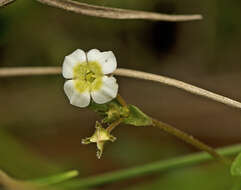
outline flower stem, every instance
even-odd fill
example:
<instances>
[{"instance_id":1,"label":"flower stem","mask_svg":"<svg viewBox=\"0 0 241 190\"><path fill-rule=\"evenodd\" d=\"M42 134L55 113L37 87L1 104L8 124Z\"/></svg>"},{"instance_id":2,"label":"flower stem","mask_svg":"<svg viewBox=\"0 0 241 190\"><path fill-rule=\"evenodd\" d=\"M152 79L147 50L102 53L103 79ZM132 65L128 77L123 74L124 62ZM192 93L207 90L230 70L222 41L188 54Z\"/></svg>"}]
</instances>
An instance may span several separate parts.
<instances>
[{"instance_id":1,"label":"flower stem","mask_svg":"<svg viewBox=\"0 0 241 190\"><path fill-rule=\"evenodd\" d=\"M118 101L123 107L127 107L127 103L126 102L118 92L116 99L118 100Z\"/></svg>"},{"instance_id":2,"label":"flower stem","mask_svg":"<svg viewBox=\"0 0 241 190\"><path fill-rule=\"evenodd\" d=\"M155 127L157 127L162 130L172 135L173 135L187 143L188 143L199 149L204 151L208 153L215 158L225 163L229 163L229 160L221 155L217 152L211 147L207 145L199 140L188 134L174 127L162 122L155 119L152 119L153 125Z\"/></svg>"},{"instance_id":3,"label":"flower stem","mask_svg":"<svg viewBox=\"0 0 241 190\"><path fill-rule=\"evenodd\" d=\"M123 118L121 118L117 120L107 127L106 129L109 133L119 125L123 120Z\"/></svg>"},{"instance_id":4,"label":"flower stem","mask_svg":"<svg viewBox=\"0 0 241 190\"><path fill-rule=\"evenodd\" d=\"M157 127L162 130L174 136L195 147L208 153L212 156L218 160L222 161L224 163L228 164L231 162L226 158L224 157L219 154L211 147L207 145L199 140L188 134L170 125L162 122L152 118L152 126ZM119 119L111 124L107 129L110 132L122 122L122 119ZM127 104L123 98L122 98L119 93L117 96L117 99L121 105L125 107Z\"/></svg>"}]
</instances>

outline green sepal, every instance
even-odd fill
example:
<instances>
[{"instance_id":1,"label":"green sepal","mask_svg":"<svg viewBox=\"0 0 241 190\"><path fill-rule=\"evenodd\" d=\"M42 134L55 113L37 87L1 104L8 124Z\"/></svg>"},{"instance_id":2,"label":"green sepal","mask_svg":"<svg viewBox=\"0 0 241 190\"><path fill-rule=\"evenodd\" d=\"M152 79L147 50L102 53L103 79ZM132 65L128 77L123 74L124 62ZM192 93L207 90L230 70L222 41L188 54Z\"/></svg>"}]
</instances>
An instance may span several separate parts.
<instances>
[{"instance_id":1,"label":"green sepal","mask_svg":"<svg viewBox=\"0 0 241 190\"><path fill-rule=\"evenodd\" d=\"M96 104L96 103L92 101L89 107L91 109L96 112L102 117L103 117L102 123L111 123L119 119L120 118L124 118L123 123L136 126L147 126L152 124L152 121L150 117L149 117L144 113L137 107L133 105L128 105L128 107L123 107L121 104L120 106L119 102L115 99L105 104Z\"/></svg>"},{"instance_id":2,"label":"green sepal","mask_svg":"<svg viewBox=\"0 0 241 190\"><path fill-rule=\"evenodd\" d=\"M129 115L129 111L128 108L121 106L117 100L115 99L107 103L103 104L98 104L92 101L91 102L89 106L89 108L96 112L97 113L102 117L103 117L102 123L111 123L119 119L119 118L123 118L128 116Z\"/></svg>"},{"instance_id":3,"label":"green sepal","mask_svg":"<svg viewBox=\"0 0 241 190\"><path fill-rule=\"evenodd\" d=\"M87 107L94 111L98 113L104 113L108 111L109 109L109 104L113 101L103 104L98 104L96 103L92 100L91 99L90 105Z\"/></svg>"},{"instance_id":4,"label":"green sepal","mask_svg":"<svg viewBox=\"0 0 241 190\"><path fill-rule=\"evenodd\" d=\"M240 154L236 157L231 166L231 170L229 171L231 171L231 175L236 176L241 176L241 153L238 153Z\"/></svg>"},{"instance_id":5,"label":"green sepal","mask_svg":"<svg viewBox=\"0 0 241 190\"><path fill-rule=\"evenodd\" d=\"M126 117L123 121L123 123L136 126L145 126L152 125L152 121L150 117L149 117L144 113L137 107L133 105L128 105L129 114L128 117Z\"/></svg>"}]
</instances>

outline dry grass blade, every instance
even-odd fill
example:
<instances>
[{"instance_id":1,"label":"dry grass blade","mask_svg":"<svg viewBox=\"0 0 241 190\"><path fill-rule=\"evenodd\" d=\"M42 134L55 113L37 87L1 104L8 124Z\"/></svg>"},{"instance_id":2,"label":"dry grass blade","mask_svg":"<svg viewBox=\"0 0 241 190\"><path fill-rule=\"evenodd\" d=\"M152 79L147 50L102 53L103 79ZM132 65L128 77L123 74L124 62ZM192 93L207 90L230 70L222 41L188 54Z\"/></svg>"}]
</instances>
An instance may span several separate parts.
<instances>
[{"instance_id":1,"label":"dry grass blade","mask_svg":"<svg viewBox=\"0 0 241 190\"><path fill-rule=\"evenodd\" d=\"M0 7L2 7L14 2L16 0L0 0Z\"/></svg>"},{"instance_id":2,"label":"dry grass blade","mask_svg":"<svg viewBox=\"0 0 241 190\"><path fill-rule=\"evenodd\" d=\"M98 6L88 4L74 1L70 0L37 0L38 2L49 5L50 6L59 8L81 14L91 16L106 18L117 19L143 19L150 20L167 21L172 22L185 21L198 20L202 19L202 15L171 15L163 14L148 12L131 10L127 10L123 9Z\"/></svg>"}]
</instances>

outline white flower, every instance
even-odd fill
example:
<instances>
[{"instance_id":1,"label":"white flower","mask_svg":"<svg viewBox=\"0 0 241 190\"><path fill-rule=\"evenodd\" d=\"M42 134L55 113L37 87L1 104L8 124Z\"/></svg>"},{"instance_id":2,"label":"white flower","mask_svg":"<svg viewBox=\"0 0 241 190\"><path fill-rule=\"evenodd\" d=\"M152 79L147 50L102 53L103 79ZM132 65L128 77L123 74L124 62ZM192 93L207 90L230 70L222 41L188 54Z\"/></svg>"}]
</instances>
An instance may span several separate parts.
<instances>
[{"instance_id":1,"label":"white flower","mask_svg":"<svg viewBox=\"0 0 241 190\"><path fill-rule=\"evenodd\" d=\"M96 103L101 104L109 102L117 96L118 89L118 85L115 78L106 74L112 73L116 69L117 65L116 59L112 51L102 52L96 49L92 49L86 53L80 49L78 49L71 54L65 57L62 71L64 78L69 79L65 82L64 86L64 90L66 94L69 99L71 104L80 107L86 107L90 104L91 97Z\"/></svg>"}]
</instances>

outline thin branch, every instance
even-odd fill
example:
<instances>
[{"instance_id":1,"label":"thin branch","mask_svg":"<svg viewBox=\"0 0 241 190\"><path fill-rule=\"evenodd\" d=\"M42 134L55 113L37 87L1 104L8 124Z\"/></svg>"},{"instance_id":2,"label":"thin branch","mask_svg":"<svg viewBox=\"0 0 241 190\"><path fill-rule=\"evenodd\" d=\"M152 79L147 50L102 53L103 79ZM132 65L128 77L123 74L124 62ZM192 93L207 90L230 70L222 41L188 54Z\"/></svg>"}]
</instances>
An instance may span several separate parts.
<instances>
[{"instance_id":1,"label":"thin branch","mask_svg":"<svg viewBox=\"0 0 241 190\"><path fill-rule=\"evenodd\" d=\"M222 156L218 153L211 147L205 144L199 140L188 134L174 127L169 125L169 124L164 123L155 119L152 119L153 125L153 126L158 128L172 135L173 135L178 138L189 144L190 144L198 149L199 149L208 153L212 156L218 160L222 161L225 163L229 163L229 162L226 158Z\"/></svg>"},{"instance_id":2,"label":"thin branch","mask_svg":"<svg viewBox=\"0 0 241 190\"><path fill-rule=\"evenodd\" d=\"M0 0L0 8L10 4L14 2L16 0Z\"/></svg>"},{"instance_id":3,"label":"thin branch","mask_svg":"<svg viewBox=\"0 0 241 190\"><path fill-rule=\"evenodd\" d=\"M148 20L165 21L171 22L186 21L200 20L202 19L202 15L197 14L189 15L172 15L150 12L140 11L124 9L114 8L101 6L93 5L88 4L70 0L35 0L43 4L54 7L80 14L84 15L104 18L117 19L144 19ZM14 2L15 0L0 0L0 7L2 7Z\"/></svg>"},{"instance_id":4,"label":"thin branch","mask_svg":"<svg viewBox=\"0 0 241 190\"><path fill-rule=\"evenodd\" d=\"M196 95L202 96L220 103L236 108L241 109L241 103L237 101L231 99L206 90L183 82L178 80L163 76L144 72L120 68L113 72L116 75L134 78L152 81L158 82L166 85L175 87ZM60 74L61 72L61 67L24 67L16 68L12 67L14 68L1 68L0 71L0 78L3 77L28 76L35 75L51 75Z\"/></svg>"},{"instance_id":5,"label":"thin branch","mask_svg":"<svg viewBox=\"0 0 241 190\"><path fill-rule=\"evenodd\" d=\"M209 154L202 152L200 153L192 154L184 156L177 157L170 159L151 163L140 166L130 168L98 175L85 178L78 180L71 180L60 186L58 186L64 189L66 189L65 188L70 190L79 188L90 187L101 185L132 178L136 177L145 176L156 173L166 171L173 169L175 169L187 166L191 166L195 164L204 163L204 162L212 159L212 158ZM215 150L223 156L228 156L236 154L240 152L241 150L241 144L236 144L238 145L235 145Z\"/></svg>"},{"instance_id":6,"label":"thin branch","mask_svg":"<svg viewBox=\"0 0 241 190\"><path fill-rule=\"evenodd\" d=\"M237 101L231 99L206 90L178 80L163 76L149 73L138 71L126 69L117 69L114 74L117 75L128 77L141 79L153 81L157 82L178 88L193 94L205 97L229 106L241 109L241 103Z\"/></svg>"},{"instance_id":7,"label":"thin branch","mask_svg":"<svg viewBox=\"0 0 241 190\"><path fill-rule=\"evenodd\" d=\"M69 0L36 0L39 2L50 6L60 8L69 11L84 15L99 17L105 18L118 19L143 19L150 20L167 21L171 22L184 21L198 20L202 19L202 15L173 15L161 14L157 13L140 11L115 8L107 7L92 5L75 1Z\"/></svg>"},{"instance_id":8,"label":"thin branch","mask_svg":"<svg viewBox=\"0 0 241 190\"><path fill-rule=\"evenodd\" d=\"M8 77L23 76L40 75L51 75L60 74L61 72L61 67L23 67L15 68L17 67L14 67L10 68L1 68L0 71L0 77Z\"/></svg>"}]
</instances>

